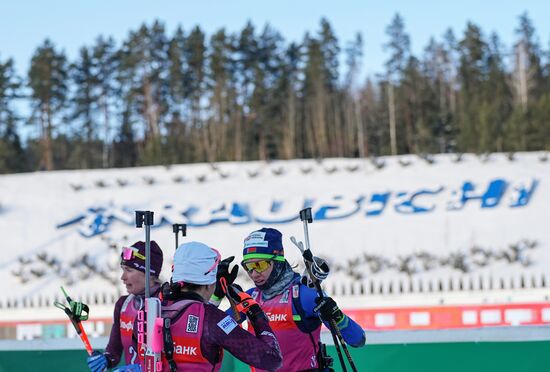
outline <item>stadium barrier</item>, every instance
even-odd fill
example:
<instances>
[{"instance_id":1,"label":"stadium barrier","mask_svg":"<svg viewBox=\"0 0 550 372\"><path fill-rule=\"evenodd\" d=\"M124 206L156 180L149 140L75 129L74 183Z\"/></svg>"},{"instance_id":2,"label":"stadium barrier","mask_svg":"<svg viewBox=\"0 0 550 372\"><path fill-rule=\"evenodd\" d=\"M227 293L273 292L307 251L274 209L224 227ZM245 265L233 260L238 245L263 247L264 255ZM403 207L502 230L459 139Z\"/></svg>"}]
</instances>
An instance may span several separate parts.
<instances>
[{"instance_id":1,"label":"stadium barrier","mask_svg":"<svg viewBox=\"0 0 550 372\"><path fill-rule=\"evenodd\" d=\"M350 349L359 371L374 372L465 372L536 372L547 371L550 364L550 355L547 351L550 346L550 326L522 326L459 330L367 332L367 345L359 349ZM64 340L0 341L0 372L25 371L86 371L86 354L78 340L62 339ZM226 353L221 371L226 372L239 372L250 371L247 366ZM106 338L92 340L94 347L105 346ZM329 353L337 360L334 347L329 345ZM321 336L325 342L330 343L330 336L325 333ZM342 371L337 366L335 371Z\"/></svg>"},{"instance_id":2,"label":"stadium barrier","mask_svg":"<svg viewBox=\"0 0 550 372\"><path fill-rule=\"evenodd\" d=\"M506 304L421 306L380 307L366 308L349 308L343 307L344 311L365 329L382 331L407 330L462 329L501 326L520 326L550 325L550 302L541 302L539 303L510 303ZM77 338L76 332L67 319L36 319L20 321L0 321L0 339L32 340L37 339ZM109 335L112 322L112 318L92 317L84 323L84 327L91 338Z\"/></svg>"}]
</instances>

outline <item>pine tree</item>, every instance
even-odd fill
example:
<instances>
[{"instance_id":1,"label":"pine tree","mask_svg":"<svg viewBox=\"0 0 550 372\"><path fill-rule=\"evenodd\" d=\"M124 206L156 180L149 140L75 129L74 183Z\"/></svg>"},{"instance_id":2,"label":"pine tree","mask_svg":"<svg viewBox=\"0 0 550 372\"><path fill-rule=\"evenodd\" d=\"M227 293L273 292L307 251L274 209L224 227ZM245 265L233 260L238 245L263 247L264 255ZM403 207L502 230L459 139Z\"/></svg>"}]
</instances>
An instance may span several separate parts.
<instances>
[{"instance_id":1,"label":"pine tree","mask_svg":"<svg viewBox=\"0 0 550 372\"><path fill-rule=\"evenodd\" d=\"M323 73L325 94L323 103L324 109L323 121L319 123L318 130L320 134L320 138L323 137L322 144L324 156L344 156L345 131L345 127L342 116L344 112L340 103L341 99L341 91L339 88L339 59L340 49L338 40L330 24L327 19L321 18L321 28L318 35L323 62L324 75Z\"/></svg>"},{"instance_id":2,"label":"pine tree","mask_svg":"<svg viewBox=\"0 0 550 372\"><path fill-rule=\"evenodd\" d=\"M454 151L456 148L456 139L458 131L457 116L458 75L458 43L452 30L448 29L444 34L443 51L444 85L445 93L443 101L447 103L440 109L439 115L444 125L444 131L445 139L442 145L442 151Z\"/></svg>"},{"instance_id":3,"label":"pine tree","mask_svg":"<svg viewBox=\"0 0 550 372\"><path fill-rule=\"evenodd\" d=\"M9 59L5 62L0 62L0 173L18 172L23 171L25 166L24 160L24 153L17 130L19 125L20 119L15 110L14 106L15 100L19 98L21 94L20 90L22 85L21 80L15 72L13 59Z\"/></svg>"},{"instance_id":4,"label":"pine tree","mask_svg":"<svg viewBox=\"0 0 550 372\"><path fill-rule=\"evenodd\" d=\"M482 94L484 88L483 83L487 75L488 46L484 39L480 28L476 25L472 23L468 23L463 39L459 42L460 54L460 59L458 71L458 82L460 85L460 89L458 117L458 126L459 130L458 139L458 149L463 152L480 152L480 134L479 119L484 102Z\"/></svg>"},{"instance_id":5,"label":"pine tree","mask_svg":"<svg viewBox=\"0 0 550 372\"><path fill-rule=\"evenodd\" d=\"M302 91L303 101L303 119L304 121L301 133L301 137L305 146L303 152L306 157L322 157L329 156L328 148L326 109L327 102L326 75L326 71L324 67L324 59L319 40L312 38L307 34L304 42L306 58L304 70L304 82Z\"/></svg>"},{"instance_id":6,"label":"pine tree","mask_svg":"<svg viewBox=\"0 0 550 372\"><path fill-rule=\"evenodd\" d=\"M185 71L187 67L184 54L186 43L185 35L182 28L178 27L169 43L167 52L168 54L168 70L169 74L168 85L171 110L174 115L177 111L178 115L182 115L184 108L184 101L186 97L186 90Z\"/></svg>"},{"instance_id":7,"label":"pine tree","mask_svg":"<svg viewBox=\"0 0 550 372\"><path fill-rule=\"evenodd\" d=\"M504 64L503 47L497 35L493 33L490 38L488 53L487 65L488 71L483 94L484 108L485 115L480 117L479 121L480 131L480 150L483 152L504 151L504 132L507 118L511 116L513 104L513 94L508 83L509 78Z\"/></svg>"},{"instance_id":8,"label":"pine tree","mask_svg":"<svg viewBox=\"0 0 550 372\"><path fill-rule=\"evenodd\" d=\"M403 146L405 153L417 153L429 151L429 144L425 144L421 149L417 143L420 136L431 136L428 131L428 127L424 103L423 99L423 95L426 91L425 79L420 70L420 63L417 58L411 56L403 73L400 89L397 92L397 99L399 110L404 126L404 136L401 137L405 139Z\"/></svg>"},{"instance_id":9,"label":"pine tree","mask_svg":"<svg viewBox=\"0 0 550 372\"><path fill-rule=\"evenodd\" d=\"M127 167L136 166L138 161L138 148L144 143L142 134L145 131L143 127L144 120L141 111L143 103L142 87L143 79L142 75L144 70L139 67L141 57L138 46L141 42L137 33L132 30L127 39L123 43L120 49L117 53L117 58L120 62L119 68L116 71L115 77L120 108L117 113L119 124L115 130L116 134L113 143L113 163L115 167Z\"/></svg>"},{"instance_id":10,"label":"pine tree","mask_svg":"<svg viewBox=\"0 0 550 372\"><path fill-rule=\"evenodd\" d=\"M515 52L515 62L514 71L518 102L525 110L529 100L536 101L542 92L543 73L541 63L541 48L535 34L535 30L531 20L526 12L519 16L519 25L515 30L518 40L514 46Z\"/></svg>"},{"instance_id":11,"label":"pine tree","mask_svg":"<svg viewBox=\"0 0 550 372\"><path fill-rule=\"evenodd\" d=\"M235 38L233 35L228 35L224 29L222 29L212 35L210 39L210 44L208 60L208 89L210 92L210 107L212 111L210 118L211 123L209 124L210 134L214 149L214 155L216 160L233 160L234 153L233 142L229 139L235 127L236 122L235 118L238 117L239 105L236 99L237 89L236 62L233 55L234 50Z\"/></svg>"},{"instance_id":12,"label":"pine tree","mask_svg":"<svg viewBox=\"0 0 550 372\"><path fill-rule=\"evenodd\" d=\"M254 91L254 76L258 69L258 43L255 33L255 29L251 22L248 22L240 33L236 44L235 57L237 61L238 87L238 93L241 109L239 116L235 122L234 140L235 146L235 160L238 161L249 159L254 150L248 149L249 142L253 143L247 136L248 130L253 124L255 118L250 106L252 95Z\"/></svg>"},{"instance_id":13,"label":"pine tree","mask_svg":"<svg viewBox=\"0 0 550 372\"><path fill-rule=\"evenodd\" d=\"M121 67L118 78L121 86L121 94L127 110L124 114L129 122L143 125L143 140L139 160L144 164L157 164L162 162L161 131L162 124L168 112L168 43L162 23L155 21L150 28L143 24L137 32L130 32L128 39L124 42L120 52L120 59Z\"/></svg>"},{"instance_id":14,"label":"pine tree","mask_svg":"<svg viewBox=\"0 0 550 372\"><path fill-rule=\"evenodd\" d=\"M290 159L303 156L297 140L300 129L302 127L299 114L300 110L300 103L298 93L301 89L300 68L302 63L301 46L295 43L291 43L286 50L280 79L275 89L281 96L281 106L280 118L282 125L282 137L280 141L281 150L283 158Z\"/></svg>"},{"instance_id":15,"label":"pine tree","mask_svg":"<svg viewBox=\"0 0 550 372\"><path fill-rule=\"evenodd\" d=\"M449 119L448 84L446 77L448 59L444 45L437 42L432 38L425 49L425 53L421 65L422 72L421 81L421 85L419 93L419 116L415 135L419 147L419 151L424 152L445 152L447 147L447 137L446 128Z\"/></svg>"},{"instance_id":16,"label":"pine tree","mask_svg":"<svg viewBox=\"0 0 550 372\"><path fill-rule=\"evenodd\" d=\"M397 137L398 119L396 109L396 100L395 87L399 85L409 61L410 53L410 37L405 31L404 21L400 15L396 14L390 24L386 29L386 33L390 39L383 47L390 52L390 57L385 64L387 71L387 86L389 123L390 142L391 154L395 156L398 152Z\"/></svg>"},{"instance_id":17,"label":"pine tree","mask_svg":"<svg viewBox=\"0 0 550 372\"><path fill-rule=\"evenodd\" d=\"M516 134L519 143L511 146L526 149L526 148L539 149L541 146L540 139L543 132L543 125L536 123L537 119L534 112L535 110L540 112L540 101L546 101L544 95L548 94L544 86L544 79L541 58L542 52L538 41L536 37L534 27L531 20L526 12L519 16L519 24L515 31L518 39L514 46L514 65L513 78L516 108L517 112L513 113L516 120L511 121L509 128ZM530 147L532 143L537 143L534 147ZM513 136L509 136L513 143Z\"/></svg>"},{"instance_id":18,"label":"pine tree","mask_svg":"<svg viewBox=\"0 0 550 372\"><path fill-rule=\"evenodd\" d=\"M109 167L111 163L109 155L112 138L112 115L119 93L115 77L120 65L114 40L110 37L106 38L100 36L96 40L93 50L93 61L92 63L99 96L98 109L102 117L102 137L102 152L101 163L104 168Z\"/></svg>"},{"instance_id":19,"label":"pine tree","mask_svg":"<svg viewBox=\"0 0 550 372\"><path fill-rule=\"evenodd\" d=\"M75 93L71 100L72 113L69 119L81 122L80 126L75 128L75 137L74 141L80 144L76 148L76 152L80 154L77 168L89 168L98 165L96 161L98 150L97 145L97 113L99 108L98 101L98 82L94 73L93 60L90 50L84 46L80 50L78 61L71 66L71 74L75 87Z\"/></svg>"},{"instance_id":20,"label":"pine tree","mask_svg":"<svg viewBox=\"0 0 550 372\"><path fill-rule=\"evenodd\" d=\"M31 120L39 123L41 134L42 156L40 163L40 169L50 170L54 169L54 158L52 142L53 138L53 134L57 124L56 119L60 114L65 105L67 100L68 84L68 69L66 57L63 52L56 51L54 46L47 38L42 45L37 48L32 58L28 75L28 84L31 91L31 102L33 111Z\"/></svg>"},{"instance_id":21,"label":"pine tree","mask_svg":"<svg viewBox=\"0 0 550 372\"><path fill-rule=\"evenodd\" d=\"M186 41L185 35L181 26L176 29L174 36L169 41L168 52L168 104L170 116L166 123L166 161L173 163L181 163L186 161L188 157L189 146L185 141L187 140L186 127L183 117L185 111L186 89L186 80L185 72L187 69L184 53Z\"/></svg>"},{"instance_id":22,"label":"pine tree","mask_svg":"<svg viewBox=\"0 0 550 372\"><path fill-rule=\"evenodd\" d=\"M346 62L348 70L344 86L345 99L344 104L346 105L347 137L346 146L348 155L358 156L362 158L365 157L365 152L366 142L364 125L362 117L360 97L357 88L359 85L357 81L359 74L361 63L363 44L362 35L357 33L354 41L349 43L346 49L347 58Z\"/></svg>"},{"instance_id":23,"label":"pine tree","mask_svg":"<svg viewBox=\"0 0 550 372\"><path fill-rule=\"evenodd\" d=\"M138 161L138 151L135 125L132 113L130 98L130 96L123 104L125 105L120 115L121 117L121 124L113 142L113 162L115 167L133 167L137 165Z\"/></svg>"},{"instance_id":24,"label":"pine tree","mask_svg":"<svg viewBox=\"0 0 550 372\"><path fill-rule=\"evenodd\" d=\"M337 90L339 78L339 60L340 49L337 38L329 22L326 18L322 18L320 24L321 28L319 32L318 39L320 43L321 52L323 56L324 78L324 82L327 89L331 93Z\"/></svg>"},{"instance_id":25,"label":"pine tree","mask_svg":"<svg viewBox=\"0 0 550 372\"><path fill-rule=\"evenodd\" d=\"M278 142L281 142L282 134L280 118L282 108L284 104L282 95L276 90L277 84L281 77L284 50L282 46L283 42L282 36L267 24L258 38L258 56L257 54L258 65L254 75L254 91L251 102L251 110L255 115L256 118L253 129L254 139L257 144L257 154L253 157L262 160L269 160L281 157Z\"/></svg>"},{"instance_id":26,"label":"pine tree","mask_svg":"<svg viewBox=\"0 0 550 372\"><path fill-rule=\"evenodd\" d=\"M371 79L367 78L367 80L360 90L360 108L361 116L364 120L365 139L363 142L365 147L363 156L368 157L374 154L379 154L382 152L379 145L380 142L387 142L382 140L377 128L379 127L386 128L388 127L380 125L383 121L380 112L381 105L378 101L378 93Z\"/></svg>"},{"instance_id":27,"label":"pine tree","mask_svg":"<svg viewBox=\"0 0 550 372\"><path fill-rule=\"evenodd\" d=\"M189 111L190 115L189 119L191 127L191 139L197 146L198 151L193 156L193 161L203 161L207 160L212 161L211 147L211 143L204 128L205 124L203 117L203 105L201 100L205 93L206 87L206 63L207 51L205 41L205 35L199 27L195 27L190 33L186 40L186 46L184 50L185 59L188 67L186 75L186 81L187 95L189 102Z\"/></svg>"}]
</instances>

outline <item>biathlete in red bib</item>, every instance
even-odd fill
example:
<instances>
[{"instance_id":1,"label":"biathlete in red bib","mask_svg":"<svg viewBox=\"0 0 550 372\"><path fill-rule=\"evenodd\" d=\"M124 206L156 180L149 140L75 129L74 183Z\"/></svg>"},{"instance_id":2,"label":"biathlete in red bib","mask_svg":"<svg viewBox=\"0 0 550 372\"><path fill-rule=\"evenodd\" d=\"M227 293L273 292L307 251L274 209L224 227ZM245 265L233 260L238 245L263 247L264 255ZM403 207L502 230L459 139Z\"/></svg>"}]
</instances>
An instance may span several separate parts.
<instances>
[{"instance_id":1,"label":"biathlete in red bib","mask_svg":"<svg viewBox=\"0 0 550 372\"><path fill-rule=\"evenodd\" d=\"M253 328L250 333L240 327L232 317L208 302L216 288L218 266L220 262L220 256L217 251L200 242L189 242L179 246L175 253L172 279L169 288L163 287L163 298L162 317L170 319L171 327L164 329L163 371L216 371L221 368L224 349L230 352L234 357L251 366L262 370L275 371L281 366L282 358L278 342L261 307L248 295L239 291L230 285L237 273L233 270L229 286L229 295L236 301L239 311L245 314ZM221 266L229 263L225 259Z\"/></svg>"},{"instance_id":2,"label":"biathlete in red bib","mask_svg":"<svg viewBox=\"0 0 550 372\"><path fill-rule=\"evenodd\" d=\"M119 298L115 305L112 327L108 343L103 353L96 352L86 360L91 372L101 372L118 365L123 354L126 366L125 371L139 371L139 363L138 348L134 343L132 337L134 329L134 323L138 312L144 305L145 279L145 242L139 241L130 246L123 248L121 255L122 281L126 288L128 294ZM155 296L159 294L160 286L159 275L161 271L163 262L163 252L155 241L151 241L150 245L151 261L150 267L151 275L151 295Z\"/></svg>"},{"instance_id":3,"label":"biathlete in red bib","mask_svg":"<svg viewBox=\"0 0 550 372\"><path fill-rule=\"evenodd\" d=\"M241 264L256 286L246 292L261 306L270 320L270 324L280 344L283 357L283 367L277 371L284 372L307 371L330 371L330 360L323 354L320 339L321 323L323 322L328 326L328 322L334 319L346 343L354 347L362 347L365 343L365 332L359 325L340 310L332 298L326 296L321 302L316 290L302 283L300 274L296 273L285 259L281 232L272 228L263 228L251 233L244 241L243 260Z\"/></svg>"}]
</instances>

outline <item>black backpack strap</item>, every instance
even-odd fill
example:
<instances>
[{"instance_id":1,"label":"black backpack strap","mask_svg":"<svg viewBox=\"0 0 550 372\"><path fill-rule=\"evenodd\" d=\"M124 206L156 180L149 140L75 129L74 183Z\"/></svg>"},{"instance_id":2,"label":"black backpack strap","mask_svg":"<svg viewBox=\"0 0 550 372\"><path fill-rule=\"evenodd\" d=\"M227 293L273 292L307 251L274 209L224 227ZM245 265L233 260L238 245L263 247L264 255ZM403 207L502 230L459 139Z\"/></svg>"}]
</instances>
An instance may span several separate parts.
<instances>
[{"instance_id":1,"label":"black backpack strap","mask_svg":"<svg viewBox=\"0 0 550 372\"><path fill-rule=\"evenodd\" d=\"M169 365L170 372L177 372L177 366L174 360L174 349L173 340L170 329L171 323L170 318L163 318L163 331L164 353Z\"/></svg>"}]
</instances>

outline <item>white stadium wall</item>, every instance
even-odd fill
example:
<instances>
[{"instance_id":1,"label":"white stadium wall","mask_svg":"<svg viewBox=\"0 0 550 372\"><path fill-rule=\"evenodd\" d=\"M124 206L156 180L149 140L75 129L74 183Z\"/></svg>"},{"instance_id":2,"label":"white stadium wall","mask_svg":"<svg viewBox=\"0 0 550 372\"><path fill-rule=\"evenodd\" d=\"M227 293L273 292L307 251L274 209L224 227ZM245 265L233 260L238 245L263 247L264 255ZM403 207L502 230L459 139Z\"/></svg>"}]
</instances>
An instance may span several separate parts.
<instances>
[{"instance_id":1,"label":"white stadium wall","mask_svg":"<svg viewBox=\"0 0 550 372\"><path fill-rule=\"evenodd\" d=\"M527 319L532 323L550 322L550 310L543 304L548 300L550 281L549 227L550 211L550 164L545 153L517 153L517 154L412 156L388 157L373 160L339 159L200 164L101 170L45 172L0 176L0 230L3 241L0 276L3 286L0 296L0 325L21 321L34 324L36 309L40 309L41 320L53 322L62 318L64 313L52 307L53 299L62 297L59 288L62 284L72 296L88 301L100 322L109 322L113 302L123 292L119 280L119 248L144 238L144 229L135 229L134 210L151 210L155 212L155 225L151 234L165 251L164 279L168 279L175 244L170 224L187 223L189 236L179 239L202 241L220 250L224 256L241 256L243 240L248 233L263 226L275 227L283 232L286 257L293 264L300 264L299 250L290 242L290 235L303 240L303 227L298 217L299 210L310 205L316 220L310 226L311 250L330 261L332 273L325 283L326 290L337 298L344 308L357 312L367 326L405 328L438 326L432 321L441 307L465 307L455 314L458 324L475 326L483 325L483 319L508 324ZM489 314L483 305L499 308L497 319ZM509 306L531 311L529 317Z\"/></svg>"}]
</instances>

